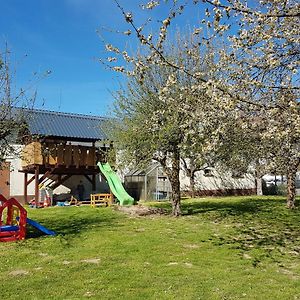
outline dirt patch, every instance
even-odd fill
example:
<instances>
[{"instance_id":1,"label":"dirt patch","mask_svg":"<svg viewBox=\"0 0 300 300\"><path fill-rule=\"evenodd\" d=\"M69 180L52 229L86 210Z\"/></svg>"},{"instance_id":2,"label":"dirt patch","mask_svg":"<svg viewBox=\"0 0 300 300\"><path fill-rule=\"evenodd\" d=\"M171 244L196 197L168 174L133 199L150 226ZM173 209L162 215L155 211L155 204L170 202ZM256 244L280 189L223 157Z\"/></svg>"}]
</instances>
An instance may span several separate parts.
<instances>
[{"instance_id":1,"label":"dirt patch","mask_svg":"<svg viewBox=\"0 0 300 300\"><path fill-rule=\"evenodd\" d=\"M186 244L182 246L185 248L194 249L198 249L199 247L199 245L195 244Z\"/></svg>"},{"instance_id":2,"label":"dirt patch","mask_svg":"<svg viewBox=\"0 0 300 300\"><path fill-rule=\"evenodd\" d=\"M9 275L15 276L19 276L28 275L29 273L29 272L25 270L21 270L21 269L19 270L15 270L10 272Z\"/></svg>"},{"instance_id":3,"label":"dirt patch","mask_svg":"<svg viewBox=\"0 0 300 300\"><path fill-rule=\"evenodd\" d=\"M243 256L244 259L252 259L252 257L246 253L244 253Z\"/></svg>"},{"instance_id":4,"label":"dirt patch","mask_svg":"<svg viewBox=\"0 0 300 300\"><path fill-rule=\"evenodd\" d=\"M299 276L292 271L287 269L279 269L278 272L279 272L286 275L290 278L294 280L299 280Z\"/></svg>"},{"instance_id":5,"label":"dirt patch","mask_svg":"<svg viewBox=\"0 0 300 300\"><path fill-rule=\"evenodd\" d=\"M50 256L46 253L39 253L39 256L43 257L47 257Z\"/></svg>"},{"instance_id":6,"label":"dirt patch","mask_svg":"<svg viewBox=\"0 0 300 300\"><path fill-rule=\"evenodd\" d=\"M189 268L192 268L193 266L193 264L191 263L185 262L184 265Z\"/></svg>"},{"instance_id":7,"label":"dirt patch","mask_svg":"<svg viewBox=\"0 0 300 300\"><path fill-rule=\"evenodd\" d=\"M99 264L100 263L100 259L98 258L92 258L94 259L89 259L81 260L81 262L89 263L94 264Z\"/></svg>"},{"instance_id":8,"label":"dirt patch","mask_svg":"<svg viewBox=\"0 0 300 300\"><path fill-rule=\"evenodd\" d=\"M139 205L135 205L131 206L116 206L115 209L119 211L123 212L130 215L137 216L157 215L164 215L168 214L166 210L161 208L156 208Z\"/></svg>"},{"instance_id":9,"label":"dirt patch","mask_svg":"<svg viewBox=\"0 0 300 300\"><path fill-rule=\"evenodd\" d=\"M95 294L92 292L87 291L83 296L86 297L93 297Z\"/></svg>"},{"instance_id":10,"label":"dirt patch","mask_svg":"<svg viewBox=\"0 0 300 300\"><path fill-rule=\"evenodd\" d=\"M171 266L178 265L178 262L172 262L168 263L168 266Z\"/></svg>"}]
</instances>

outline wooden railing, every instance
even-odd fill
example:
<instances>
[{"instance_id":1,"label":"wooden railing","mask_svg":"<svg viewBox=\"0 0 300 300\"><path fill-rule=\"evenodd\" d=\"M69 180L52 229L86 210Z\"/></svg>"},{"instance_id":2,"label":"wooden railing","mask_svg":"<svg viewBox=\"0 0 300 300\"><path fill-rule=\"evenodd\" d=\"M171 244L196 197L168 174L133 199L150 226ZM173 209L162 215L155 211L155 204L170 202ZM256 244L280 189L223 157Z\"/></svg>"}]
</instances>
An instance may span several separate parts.
<instances>
[{"instance_id":1,"label":"wooden railing","mask_svg":"<svg viewBox=\"0 0 300 300\"><path fill-rule=\"evenodd\" d=\"M38 142L33 142L25 146L23 150L22 157L22 167L35 164L41 165L60 166L88 167L96 165L96 151L95 147L81 146L77 145L51 144L42 144Z\"/></svg>"},{"instance_id":2,"label":"wooden railing","mask_svg":"<svg viewBox=\"0 0 300 300\"><path fill-rule=\"evenodd\" d=\"M91 201L90 203L91 207L95 207L94 208L98 205L104 204L104 205L108 206L112 205L113 199L113 195L108 193L103 193L99 194L91 194L90 197Z\"/></svg>"}]
</instances>

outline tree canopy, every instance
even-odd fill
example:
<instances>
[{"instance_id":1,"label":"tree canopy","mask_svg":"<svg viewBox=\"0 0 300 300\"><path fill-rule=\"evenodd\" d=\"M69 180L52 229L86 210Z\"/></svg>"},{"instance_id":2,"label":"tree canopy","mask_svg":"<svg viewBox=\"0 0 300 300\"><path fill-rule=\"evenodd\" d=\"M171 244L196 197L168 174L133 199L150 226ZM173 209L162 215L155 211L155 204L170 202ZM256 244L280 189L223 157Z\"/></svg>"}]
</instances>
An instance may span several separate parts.
<instances>
[{"instance_id":1,"label":"tree canopy","mask_svg":"<svg viewBox=\"0 0 300 300\"><path fill-rule=\"evenodd\" d=\"M169 132L168 137L174 138L174 143L180 138L191 145L194 153L198 153L205 143L198 131L193 132L190 122L204 124L208 120L206 128L212 128L209 146L211 153L218 153L217 157L227 156L226 164L254 164L262 170L276 169L289 174L287 207L294 207L295 191L295 174L300 162L298 151L299 139L296 128L299 128L299 83L300 39L299 30L300 8L297 0L252 1L210 0L188 2L182 1L150 1L141 8L152 12L163 5L170 8L169 13L161 22L158 31L149 31L150 18L144 23L138 24L137 12L128 12L115 0L129 28L124 34L136 36L141 48L138 56L134 52L131 56L126 49L122 50L111 44L106 44L106 49L111 55L105 64L115 71L123 73L137 81L141 86L146 85L150 70L167 68L168 77L153 91L162 103L168 103L167 111L156 105L157 120L161 120L161 115L168 111L171 119L178 121L178 112L185 116L180 127L183 137L175 130ZM175 55L169 55L167 46L171 38L175 42L172 26L178 16L184 14L188 5L194 5L201 8L205 13L199 23L193 26L189 40L176 43L186 59L181 60ZM206 68L199 68L199 63L202 59L200 49L210 49L211 58L206 57ZM230 145L230 155L226 149L222 145ZM177 97L171 97L176 86ZM237 142L236 136L246 138ZM184 84L177 80L184 77ZM213 113L218 117L210 118ZM144 127L149 128L146 121Z\"/></svg>"}]
</instances>

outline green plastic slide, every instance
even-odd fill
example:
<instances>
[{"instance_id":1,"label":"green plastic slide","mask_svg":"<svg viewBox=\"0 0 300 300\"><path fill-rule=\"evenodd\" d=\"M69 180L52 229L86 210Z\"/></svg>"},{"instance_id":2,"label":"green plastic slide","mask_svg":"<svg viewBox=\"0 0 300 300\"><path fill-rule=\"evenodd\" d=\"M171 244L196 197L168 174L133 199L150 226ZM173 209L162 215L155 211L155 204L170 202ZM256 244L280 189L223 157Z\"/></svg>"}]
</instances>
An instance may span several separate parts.
<instances>
[{"instance_id":1,"label":"green plastic slide","mask_svg":"<svg viewBox=\"0 0 300 300\"><path fill-rule=\"evenodd\" d=\"M101 164L99 161L97 165L98 165L102 173L106 178L111 191L119 201L121 206L122 205L131 205L134 203L134 199L127 193L122 184L120 179L117 174L113 171L109 163Z\"/></svg>"}]
</instances>

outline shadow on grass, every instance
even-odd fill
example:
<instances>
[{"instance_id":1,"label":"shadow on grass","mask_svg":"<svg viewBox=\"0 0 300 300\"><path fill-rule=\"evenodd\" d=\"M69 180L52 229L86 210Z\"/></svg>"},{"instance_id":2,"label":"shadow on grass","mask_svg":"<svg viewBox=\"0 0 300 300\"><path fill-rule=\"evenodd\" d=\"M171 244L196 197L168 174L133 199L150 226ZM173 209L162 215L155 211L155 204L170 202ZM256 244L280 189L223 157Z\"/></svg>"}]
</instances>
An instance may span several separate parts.
<instances>
[{"instance_id":1,"label":"shadow on grass","mask_svg":"<svg viewBox=\"0 0 300 300\"><path fill-rule=\"evenodd\" d=\"M194 199L183 200L182 205L183 217L190 215L205 220L212 221L215 225L219 233L211 236L210 241L217 246L221 246L225 245L243 251L260 250L260 256L256 256L253 262L254 266L259 265L261 258L270 258L275 261L282 255L293 255L298 258L300 254L300 237L299 233L300 209L291 210L287 209L284 198L274 197L244 197L239 198L229 197L228 198ZM162 203L158 205L164 208L170 210L170 204L166 203Z\"/></svg>"},{"instance_id":2,"label":"shadow on grass","mask_svg":"<svg viewBox=\"0 0 300 300\"><path fill-rule=\"evenodd\" d=\"M192 209L192 213L201 216L206 217L215 222L224 224L230 228L226 230L222 234L213 236L211 240L214 244L219 246L226 245L233 248L238 249L245 253L246 251L259 250L260 255L256 255L252 262L255 267L266 259L278 262L283 255L299 257L300 253L300 240L299 229L300 213L299 209L293 210L288 210L285 205L285 199L281 198L244 198L237 201L224 200L220 201L205 201L188 203L183 203L183 209L186 210Z\"/></svg>"},{"instance_id":3,"label":"shadow on grass","mask_svg":"<svg viewBox=\"0 0 300 300\"><path fill-rule=\"evenodd\" d=\"M206 202L182 203L183 215L190 214L203 214L211 212L218 212L221 216L226 217L232 215L241 215L247 213L256 213L262 208L261 201L251 201L233 202L227 201L229 202L215 202L211 201Z\"/></svg>"},{"instance_id":4,"label":"shadow on grass","mask_svg":"<svg viewBox=\"0 0 300 300\"><path fill-rule=\"evenodd\" d=\"M101 208L92 209L88 210L84 208L78 208L77 211L70 211L69 208L53 208L58 210L56 215L52 210L50 214L47 214L47 209L43 210L41 214L35 213L35 216L31 216L34 220L38 222L43 226L53 231L58 235L64 236L73 235L83 234L95 228L116 228L120 226L116 221L116 216L111 213L105 213L101 212ZM26 238L35 238L40 237L46 234L29 225L27 225L27 233Z\"/></svg>"},{"instance_id":5,"label":"shadow on grass","mask_svg":"<svg viewBox=\"0 0 300 300\"><path fill-rule=\"evenodd\" d=\"M201 214L205 216L210 214L208 213L213 213L221 218L225 218L233 216L241 216L250 214L253 215L259 215L272 218L278 218L284 215L289 215L292 217L297 217L300 222L300 213L299 209L291 210L286 209L285 198L265 198L247 197L241 198L227 197L221 198L192 199L182 199L181 204L183 216ZM162 202L164 203L155 204L155 206L161 207L171 212L171 206L169 202ZM299 201L295 204L299 206Z\"/></svg>"},{"instance_id":6,"label":"shadow on grass","mask_svg":"<svg viewBox=\"0 0 300 300\"><path fill-rule=\"evenodd\" d=\"M239 199L238 201L231 201L229 197L228 201L222 199L222 201L216 201L212 200L208 201L199 201L184 203L182 203L182 207L184 215L191 214L208 214L212 212L219 215L220 218L237 217L241 216L250 215L253 217L258 217L264 219L276 219L281 220L282 218L287 219L296 219L300 222L300 213L299 209L292 210L286 209L286 204L284 199L267 199L262 198L258 199L252 198Z\"/></svg>"},{"instance_id":7,"label":"shadow on grass","mask_svg":"<svg viewBox=\"0 0 300 300\"><path fill-rule=\"evenodd\" d=\"M300 254L300 239L298 227L296 224L292 224L288 222L280 223L281 222L260 223L258 220L249 224L246 222L237 226L233 226L231 233L226 232L222 234L213 236L210 241L217 246L226 246L231 248L240 250L243 255L247 255L246 258L252 260L252 264L255 268L267 260L279 263L283 260L284 257L288 257L288 259L298 259Z\"/></svg>"}]
</instances>

